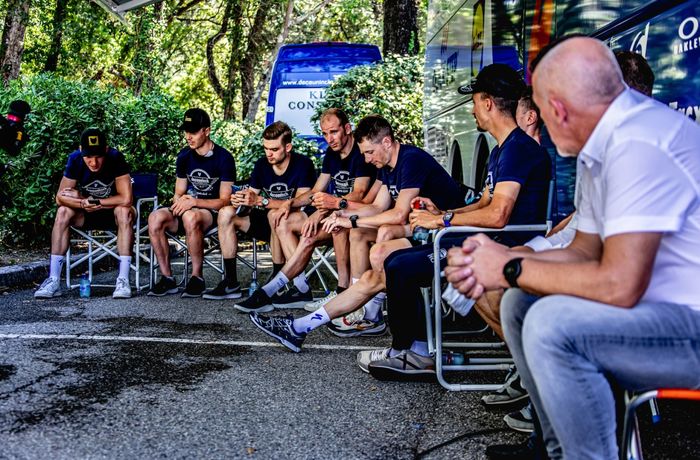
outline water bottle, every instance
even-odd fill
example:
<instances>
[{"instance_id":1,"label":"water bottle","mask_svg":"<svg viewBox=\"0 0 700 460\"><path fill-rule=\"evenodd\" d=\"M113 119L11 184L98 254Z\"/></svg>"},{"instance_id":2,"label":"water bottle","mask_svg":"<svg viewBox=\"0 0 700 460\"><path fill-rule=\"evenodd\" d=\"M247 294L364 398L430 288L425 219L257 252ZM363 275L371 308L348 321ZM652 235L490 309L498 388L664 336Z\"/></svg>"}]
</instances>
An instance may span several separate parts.
<instances>
[{"instance_id":1,"label":"water bottle","mask_svg":"<svg viewBox=\"0 0 700 460\"><path fill-rule=\"evenodd\" d=\"M79 284L79 294L81 298L89 298L91 294L91 289L90 280L87 273L84 273L81 277Z\"/></svg>"},{"instance_id":2,"label":"water bottle","mask_svg":"<svg viewBox=\"0 0 700 460\"><path fill-rule=\"evenodd\" d=\"M248 296L250 297L259 287L259 285L256 279L254 277L251 281L248 291Z\"/></svg>"},{"instance_id":3,"label":"water bottle","mask_svg":"<svg viewBox=\"0 0 700 460\"><path fill-rule=\"evenodd\" d=\"M448 351L442 353L442 364L447 365L463 365L465 361L465 357L463 353L459 352Z\"/></svg>"},{"instance_id":4,"label":"water bottle","mask_svg":"<svg viewBox=\"0 0 700 460\"><path fill-rule=\"evenodd\" d=\"M414 241L420 242L424 244L428 240L429 234L429 230L425 228L420 226L415 226L413 233L413 237ZM421 201L416 201L413 205L413 209L418 210L425 210L426 208L425 203Z\"/></svg>"}]
</instances>

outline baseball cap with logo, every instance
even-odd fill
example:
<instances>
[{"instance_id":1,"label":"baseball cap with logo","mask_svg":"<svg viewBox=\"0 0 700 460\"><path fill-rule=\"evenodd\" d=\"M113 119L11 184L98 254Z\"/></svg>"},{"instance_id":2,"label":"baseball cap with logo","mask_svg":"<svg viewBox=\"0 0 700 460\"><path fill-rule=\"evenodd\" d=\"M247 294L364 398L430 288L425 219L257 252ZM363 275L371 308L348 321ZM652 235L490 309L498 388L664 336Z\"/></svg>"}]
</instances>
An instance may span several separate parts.
<instances>
[{"instance_id":1,"label":"baseball cap with logo","mask_svg":"<svg viewBox=\"0 0 700 460\"><path fill-rule=\"evenodd\" d=\"M82 156L104 156L106 153L106 138L104 133L99 128L91 127L85 130L82 134L80 143Z\"/></svg>"},{"instance_id":2,"label":"baseball cap with logo","mask_svg":"<svg viewBox=\"0 0 700 460\"><path fill-rule=\"evenodd\" d=\"M482 92L494 97L498 97L510 100L519 100L526 87L525 83L516 70L505 64L496 63L487 66L483 68L472 82L458 88L458 93L472 96L476 93Z\"/></svg>"},{"instance_id":3,"label":"baseball cap with logo","mask_svg":"<svg viewBox=\"0 0 700 460\"><path fill-rule=\"evenodd\" d=\"M211 123L208 113L202 109L198 108L191 108L185 112L183 121L178 129L183 130L187 132L194 133L200 130L200 129L210 127Z\"/></svg>"}]
</instances>

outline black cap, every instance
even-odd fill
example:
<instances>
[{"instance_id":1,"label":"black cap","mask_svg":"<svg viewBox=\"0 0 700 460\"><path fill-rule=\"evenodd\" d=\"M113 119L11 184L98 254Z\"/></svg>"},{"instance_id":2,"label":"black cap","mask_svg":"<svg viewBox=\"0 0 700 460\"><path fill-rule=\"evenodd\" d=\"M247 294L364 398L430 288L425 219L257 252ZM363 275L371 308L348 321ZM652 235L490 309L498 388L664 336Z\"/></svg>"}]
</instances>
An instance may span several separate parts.
<instances>
[{"instance_id":1,"label":"black cap","mask_svg":"<svg viewBox=\"0 0 700 460\"><path fill-rule=\"evenodd\" d=\"M468 84L458 87L458 93L466 95L472 95L481 92L488 94L494 97L498 97L510 100L519 100L526 87L525 83L516 70L505 64L497 64L489 65L483 68L472 82Z\"/></svg>"},{"instance_id":2,"label":"black cap","mask_svg":"<svg viewBox=\"0 0 700 460\"><path fill-rule=\"evenodd\" d=\"M25 116L31 112L30 105L26 101L20 100L11 101L8 113L24 119Z\"/></svg>"},{"instance_id":3,"label":"black cap","mask_svg":"<svg viewBox=\"0 0 700 460\"><path fill-rule=\"evenodd\" d=\"M211 123L208 113L202 109L198 108L192 108L185 112L182 124L177 129L192 133L198 132L200 129L210 127Z\"/></svg>"},{"instance_id":4,"label":"black cap","mask_svg":"<svg viewBox=\"0 0 700 460\"><path fill-rule=\"evenodd\" d=\"M99 129L94 127L89 127L82 134L80 143L82 156L104 156L106 153L106 147L107 147L105 134Z\"/></svg>"}]
</instances>

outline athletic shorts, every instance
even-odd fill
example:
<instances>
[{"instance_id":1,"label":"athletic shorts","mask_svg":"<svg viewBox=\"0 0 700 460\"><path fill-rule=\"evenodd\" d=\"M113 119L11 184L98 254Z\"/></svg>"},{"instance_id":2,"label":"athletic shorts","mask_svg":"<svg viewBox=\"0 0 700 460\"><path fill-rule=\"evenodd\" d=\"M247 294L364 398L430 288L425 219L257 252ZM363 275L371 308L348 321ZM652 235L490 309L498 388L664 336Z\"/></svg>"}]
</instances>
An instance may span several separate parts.
<instances>
[{"instance_id":1,"label":"athletic shorts","mask_svg":"<svg viewBox=\"0 0 700 460\"><path fill-rule=\"evenodd\" d=\"M104 209L92 212L84 212L85 217L84 224L80 228L83 230L116 230L117 226L115 221L114 210L115 208L111 209Z\"/></svg>"},{"instance_id":2,"label":"athletic shorts","mask_svg":"<svg viewBox=\"0 0 700 460\"><path fill-rule=\"evenodd\" d=\"M271 232L271 228L268 219L268 210L253 208L248 216L250 220L250 225L248 231L244 233L253 239L270 242Z\"/></svg>"},{"instance_id":3,"label":"athletic shorts","mask_svg":"<svg viewBox=\"0 0 700 460\"><path fill-rule=\"evenodd\" d=\"M211 214L212 218L212 223L209 227L204 230L204 233L208 232L212 228L216 227L218 215L218 211L213 210L204 208L191 208L194 209L198 209L207 211ZM175 234L180 236L185 235L184 224L182 220L182 216L174 216L178 222L178 226L177 230ZM157 209L166 209L170 212L169 206L161 206Z\"/></svg>"}]
</instances>

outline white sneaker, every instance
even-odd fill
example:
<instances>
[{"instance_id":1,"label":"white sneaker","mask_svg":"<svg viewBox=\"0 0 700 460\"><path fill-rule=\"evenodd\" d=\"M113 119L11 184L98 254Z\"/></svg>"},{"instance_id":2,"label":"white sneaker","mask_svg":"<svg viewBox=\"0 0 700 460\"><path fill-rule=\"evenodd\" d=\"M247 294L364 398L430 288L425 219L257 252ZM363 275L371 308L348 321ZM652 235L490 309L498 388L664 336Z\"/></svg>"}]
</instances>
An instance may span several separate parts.
<instances>
[{"instance_id":1,"label":"white sneaker","mask_svg":"<svg viewBox=\"0 0 700 460\"><path fill-rule=\"evenodd\" d=\"M117 278L116 285L115 289L112 296L115 299L120 299L131 298L132 295L129 280L125 278Z\"/></svg>"},{"instance_id":2,"label":"white sneaker","mask_svg":"<svg viewBox=\"0 0 700 460\"><path fill-rule=\"evenodd\" d=\"M360 308L343 316L331 320L331 322L334 326L338 328L343 327L347 324L350 324L359 321L363 319L365 314L365 310L364 307L360 307Z\"/></svg>"},{"instance_id":3,"label":"white sneaker","mask_svg":"<svg viewBox=\"0 0 700 460\"><path fill-rule=\"evenodd\" d=\"M60 283L58 278L48 277L42 283L38 289L34 292L34 298L50 298L57 297L62 295L60 288Z\"/></svg>"},{"instance_id":4,"label":"white sneaker","mask_svg":"<svg viewBox=\"0 0 700 460\"><path fill-rule=\"evenodd\" d=\"M324 297L313 302L307 303L304 307L305 311L313 312L324 306L324 305L337 296L337 291L331 291L328 295Z\"/></svg>"},{"instance_id":5,"label":"white sneaker","mask_svg":"<svg viewBox=\"0 0 700 460\"><path fill-rule=\"evenodd\" d=\"M357 363L361 370L365 372L365 373L369 373L369 369L368 367L371 362L382 360L389 358L389 355L391 348L382 348L384 349L379 349L360 351L357 356Z\"/></svg>"}]
</instances>

